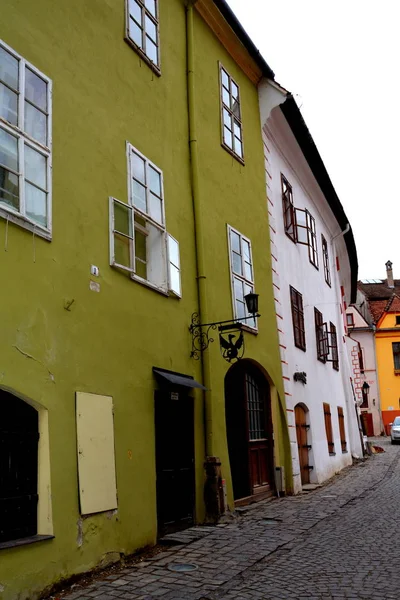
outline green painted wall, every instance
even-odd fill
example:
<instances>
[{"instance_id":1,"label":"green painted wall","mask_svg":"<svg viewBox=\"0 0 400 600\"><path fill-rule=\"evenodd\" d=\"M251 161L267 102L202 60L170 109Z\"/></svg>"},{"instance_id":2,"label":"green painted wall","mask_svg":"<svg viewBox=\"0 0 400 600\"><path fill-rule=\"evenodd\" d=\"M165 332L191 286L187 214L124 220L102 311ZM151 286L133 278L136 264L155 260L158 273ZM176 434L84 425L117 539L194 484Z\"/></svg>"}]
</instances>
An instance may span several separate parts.
<instances>
[{"instance_id":1,"label":"green painted wall","mask_svg":"<svg viewBox=\"0 0 400 600\"><path fill-rule=\"evenodd\" d=\"M33 600L42 588L70 575L90 569L113 552L129 553L156 541L156 522L153 377L151 367L158 366L201 378L200 362L190 359L189 315L197 309L194 227L191 195L186 82L185 14L183 0L160 2L162 77L157 77L124 40L124 2L112 0L73 0L55 5L48 0L23 0L2 5L0 38L53 80L53 241L49 243L10 223L8 233L7 251L3 251L6 233L5 221L0 220L0 275L2 280L0 339L0 385L13 390L48 409L54 540L0 551L0 587L3 600ZM206 257L209 315L218 320L232 315L226 227L230 223L253 241L256 289L260 294L259 335L246 335L246 355L261 363L283 398L272 289L262 147L256 88L250 83L196 13L195 17L196 77L202 198L207 236ZM167 230L180 241L183 296L181 300L165 297L126 278L109 266L108 196L127 202L126 140L130 142L163 170ZM79 523L75 411L75 391L111 395L114 400L115 445L119 509L116 514L97 514ZM246 167L242 166L220 147L218 59L241 85ZM222 459L224 473L230 486L225 430L223 380L229 365L221 359L217 342L207 354L211 365L215 452ZM197 391L195 410L197 520L204 519L203 493L204 459L203 399ZM277 403L274 407L276 443L281 455L285 444L284 421ZM89 290L90 264L100 267L100 294ZM63 305L74 298L70 312Z\"/></svg>"}]
</instances>

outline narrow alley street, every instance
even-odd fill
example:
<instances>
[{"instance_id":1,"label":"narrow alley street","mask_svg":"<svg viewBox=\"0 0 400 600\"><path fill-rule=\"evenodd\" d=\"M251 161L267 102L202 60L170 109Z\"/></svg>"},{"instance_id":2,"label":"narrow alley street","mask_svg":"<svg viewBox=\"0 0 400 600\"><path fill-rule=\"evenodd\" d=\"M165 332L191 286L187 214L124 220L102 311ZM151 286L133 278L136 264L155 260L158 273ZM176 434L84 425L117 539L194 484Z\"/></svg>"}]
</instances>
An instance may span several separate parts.
<instances>
[{"instance_id":1,"label":"narrow alley street","mask_svg":"<svg viewBox=\"0 0 400 600\"><path fill-rule=\"evenodd\" d=\"M238 517L231 522L213 527L195 527L174 537L182 544L167 547L165 551L132 567L121 569L118 573L99 578L88 586L75 585L69 593L52 596L69 600L112 600L116 598L135 600L270 600L297 599L312 600L353 598L369 600L398 599L400 579L399 567L400 553L397 531L400 520L400 447L390 445L390 439L375 440L387 452L376 455L338 475L332 482L306 494L264 502L240 510ZM172 571L171 566L189 564L197 566L190 572Z\"/></svg>"}]
</instances>

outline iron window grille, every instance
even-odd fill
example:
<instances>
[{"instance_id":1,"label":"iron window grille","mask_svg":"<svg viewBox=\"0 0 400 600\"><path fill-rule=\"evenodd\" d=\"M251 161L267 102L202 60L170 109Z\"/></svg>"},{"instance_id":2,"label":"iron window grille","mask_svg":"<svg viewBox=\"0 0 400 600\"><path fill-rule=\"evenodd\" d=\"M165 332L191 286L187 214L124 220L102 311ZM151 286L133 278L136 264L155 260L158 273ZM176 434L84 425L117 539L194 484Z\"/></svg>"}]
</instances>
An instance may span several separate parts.
<instances>
[{"instance_id":1,"label":"iron window grille","mask_svg":"<svg viewBox=\"0 0 400 600\"><path fill-rule=\"evenodd\" d=\"M301 350L306 351L306 340L305 336L304 315L302 294L300 293L294 288L290 285L290 293L291 305L294 339L295 346Z\"/></svg>"},{"instance_id":2,"label":"iron window grille","mask_svg":"<svg viewBox=\"0 0 400 600\"><path fill-rule=\"evenodd\" d=\"M126 0L126 39L138 53L157 74L160 74L160 66L159 31L158 0Z\"/></svg>"},{"instance_id":3,"label":"iron window grille","mask_svg":"<svg viewBox=\"0 0 400 600\"><path fill-rule=\"evenodd\" d=\"M51 80L4 43L0 41L0 215L46 238L51 240Z\"/></svg>"},{"instance_id":4,"label":"iron window grille","mask_svg":"<svg viewBox=\"0 0 400 600\"><path fill-rule=\"evenodd\" d=\"M247 309L245 298L249 293L254 293L254 271L252 257L252 250L250 240L228 225L228 237L230 257L230 263L233 309L234 318L239 319L252 316ZM245 326L257 331L257 320L255 318L247 320Z\"/></svg>"},{"instance_id":5,"label":"iron window grille","mask_svg":"<svg viewBox=\"0 0 400 600\"><path fill-rule=\"evenodd\" d=\"M221 114L222 146L226 149L236 158L244 164L243 138L242 129L241 104L240 97L240 90L238 85L223 67L220 63L220 82Z\"/></svg>"},{"instance_id":6,"label":"iron window grille","mask_svg":"<svg viewBox=\"0 0 400 600\"><path fill-rule=\"evenodd\" d=\"M331 279L330 268L329 259L328 246L327 241L323 235L321 234L322 255L323 257L324 274L325 280L329 287L331 287Z\"/></svg>"}]
</instances>

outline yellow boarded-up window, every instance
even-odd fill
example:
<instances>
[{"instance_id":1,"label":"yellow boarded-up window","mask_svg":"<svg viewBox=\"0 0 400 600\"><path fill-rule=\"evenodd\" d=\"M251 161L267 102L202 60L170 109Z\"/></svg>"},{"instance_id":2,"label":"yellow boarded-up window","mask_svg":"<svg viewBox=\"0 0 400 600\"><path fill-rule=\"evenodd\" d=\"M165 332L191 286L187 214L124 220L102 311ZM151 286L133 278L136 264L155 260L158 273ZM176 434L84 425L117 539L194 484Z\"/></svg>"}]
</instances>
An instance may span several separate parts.
<instances>
[{"instance_id":1,"label":"yellow boarded-up window","mask_svg":"<svg viewBox=\"0 0 400 600\"><path fill-rule=\"evenodd\" d=\"M114 441L113 412L112 397L76 392L77 439L79 487L81 514L87 514L100 512L117 508L117 502Z\"/></svg>"}]
</instances>

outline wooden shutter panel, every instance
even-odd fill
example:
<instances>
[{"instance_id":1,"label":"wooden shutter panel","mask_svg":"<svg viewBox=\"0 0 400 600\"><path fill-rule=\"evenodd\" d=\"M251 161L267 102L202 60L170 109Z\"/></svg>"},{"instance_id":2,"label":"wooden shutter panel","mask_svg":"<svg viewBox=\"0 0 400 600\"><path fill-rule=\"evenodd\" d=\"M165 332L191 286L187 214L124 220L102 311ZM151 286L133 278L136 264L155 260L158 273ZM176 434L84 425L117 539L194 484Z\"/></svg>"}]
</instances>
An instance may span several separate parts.
<instances>
[{"instance_id":1,"label":"wooden shutter panel","mask_svg":"<svg viewBox=\"0 0 400 600\"><path fill-rule=\"evenodd\" d=\"M334 445L332 428L331 417L330 405L328 403L324 403L323 405L324 413L325 426L328 448L328 452L331 454L335 453L334 452Z\"/></svg>"},{"instance_id":2,"label":"wooden shutter panel","mask_svg":"<svg viewBox=\"0 0 400 600\"><path fill-rule=\"evenodd\" d=\"M343 409L342 407L338 407L338 417L340 436L341 442L342 452L346 452L347 450L347 444L345 431L345 427Z\"/></svg>"}]
</instances>

